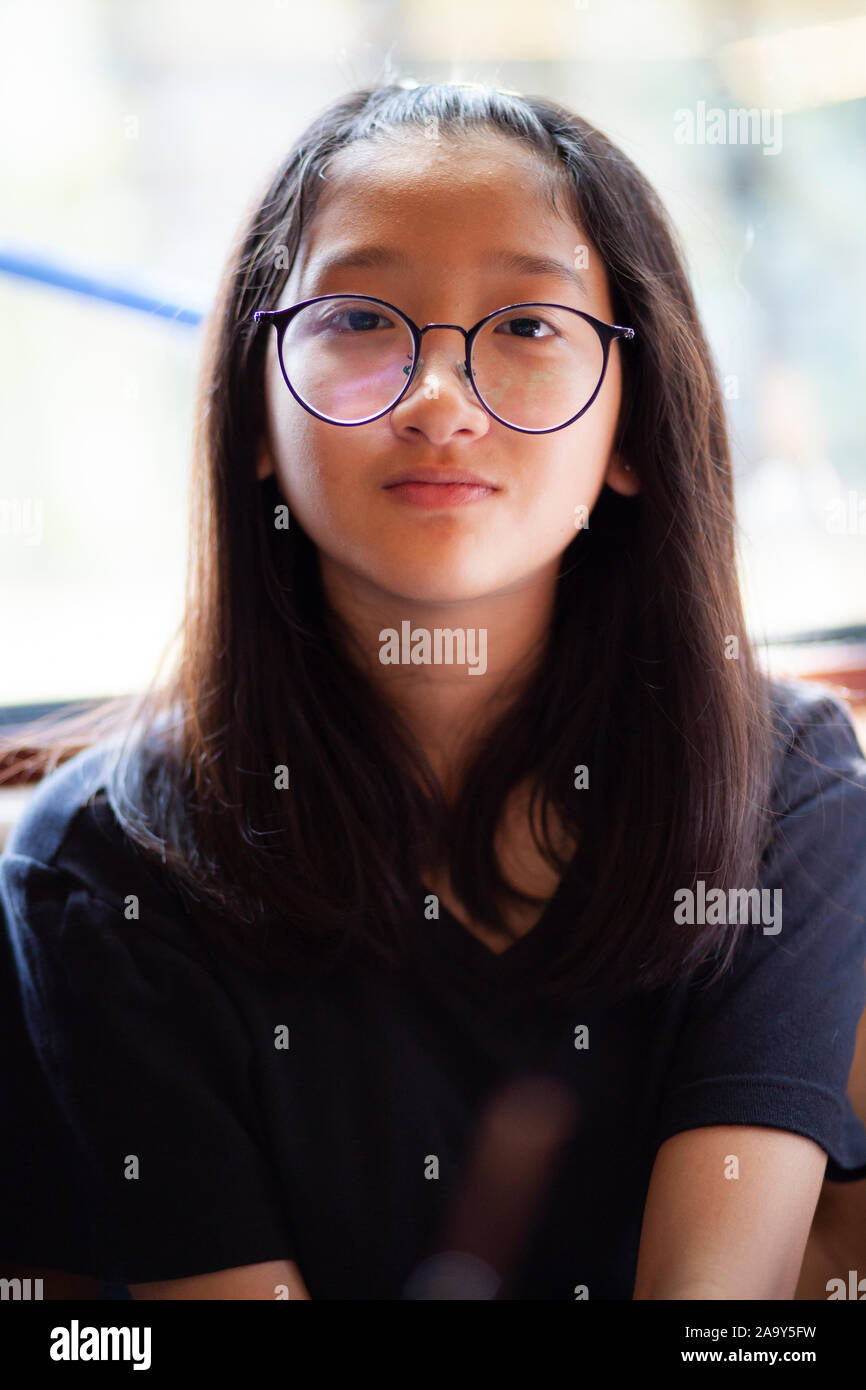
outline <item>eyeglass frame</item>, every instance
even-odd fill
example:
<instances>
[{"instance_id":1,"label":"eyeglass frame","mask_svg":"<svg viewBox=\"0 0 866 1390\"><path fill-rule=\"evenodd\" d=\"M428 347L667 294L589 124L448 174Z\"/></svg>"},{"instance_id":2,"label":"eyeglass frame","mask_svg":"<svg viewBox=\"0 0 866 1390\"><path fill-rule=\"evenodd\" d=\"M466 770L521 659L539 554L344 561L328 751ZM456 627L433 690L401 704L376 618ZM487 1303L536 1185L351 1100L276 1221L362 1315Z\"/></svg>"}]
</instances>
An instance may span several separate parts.
<instances>
[{"instance_id":1,"label":"eyeglass frame","mask_svg":"<svg viewBox=\"0 0 866 1390\"><path fill-rule=\"evenodd\" d=\"M376 296L343 292L314 296L282 309L254 311L250 321L256 323L267 322L276 327L278 360L283 378L292 395L304 409L323 422L343 427L351 427L369 423L391 412L403 398L414 380L420 362L423 335L431 328L446 328L460 331L464 337L465 357L460 366L482 408L493 418L510 429L525 433L540 434L555 432L572 424L588 410L597 398L605 377L611 343L619 338L630 340L635 338L635 328L607 323L583 311L556 303L532 300L505 305L484 316L468 330L457 324L432 322L420 327L403 311L395 305ZM491 319L508 310L526 307L546 307L565 310L581 317L591 324L600 339L603 355L601 372L594 391L580 411L562 424L541 430L516 426L499 416L485 403L475 382L471 358L473 344L479 332ZM382 305L396 314L408 326L413 342L413 361L405 383L395 399L384 409L362 420L340 421L321 414L300 397L290 381L283 362L282 347L286 329L297 313L314 303L334 299L360 300Z\"/></svg>"}]
</instances>

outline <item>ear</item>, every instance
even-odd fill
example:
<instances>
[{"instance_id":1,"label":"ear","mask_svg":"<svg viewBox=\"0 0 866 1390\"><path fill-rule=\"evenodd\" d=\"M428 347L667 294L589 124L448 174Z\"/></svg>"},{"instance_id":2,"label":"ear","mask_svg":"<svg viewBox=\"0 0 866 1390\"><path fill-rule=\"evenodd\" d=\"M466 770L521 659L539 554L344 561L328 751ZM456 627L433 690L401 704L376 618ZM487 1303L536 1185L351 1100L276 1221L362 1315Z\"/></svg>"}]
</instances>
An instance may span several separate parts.
<instances>
[{"instance_id":1,"label":"ear","mask_svg":"<svg viewBox=\"0 0 866 1390\"><path fill-rule=\"evenodd\" d=\"M641 492L641 485L633 464L622 455L616 452L611 455L605 477L605 481L609 487L623 495L633 496Z\"/></svg>"},{"instance_id":2,"label":"ear","mask_svg":"<svg viewBox=\"0 0 866 1390\"><path fill-rule=\"evenodd\" d=\"M274 472L274 466L264 437L260 443L257 455L256 471L257 479L262 480Z\"/></svg>"}]
</instances>

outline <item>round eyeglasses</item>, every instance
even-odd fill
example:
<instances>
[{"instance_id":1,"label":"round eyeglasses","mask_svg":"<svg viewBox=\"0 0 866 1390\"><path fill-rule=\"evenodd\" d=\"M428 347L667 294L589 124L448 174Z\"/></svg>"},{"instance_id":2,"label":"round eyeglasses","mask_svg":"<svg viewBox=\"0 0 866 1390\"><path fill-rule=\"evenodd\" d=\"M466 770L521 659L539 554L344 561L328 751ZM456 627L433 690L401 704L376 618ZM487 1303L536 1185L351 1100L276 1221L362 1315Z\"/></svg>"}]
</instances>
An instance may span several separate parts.
<instances>
[{"instance_id":1,"label":"round eyeglasses","mask_svg":"<svg viewBox=\"0 0 866 1390\"><path fill-rule=\"evenodd\" d=\"M423 335L435 327L462 332L466 355L459 367L481 405L493 418L512 429L529 433L553 432L572 424L590 408L602 385L612 343L617 338L634 339L634 328L606 323L582 311L554 303L532 301L506 305L485 316L468 330L456 324L430 323L421 327L394 305L371 295L330 294L311 298L282 309L254 311L252 320L272 323L277 330L278 357L284 381L299 404L324 422L348 426L365 424L391 411L409 390L420 368ZM422 386L426 397L438 396L438 380L431 372Z\"/></svg>"}]
</instances>

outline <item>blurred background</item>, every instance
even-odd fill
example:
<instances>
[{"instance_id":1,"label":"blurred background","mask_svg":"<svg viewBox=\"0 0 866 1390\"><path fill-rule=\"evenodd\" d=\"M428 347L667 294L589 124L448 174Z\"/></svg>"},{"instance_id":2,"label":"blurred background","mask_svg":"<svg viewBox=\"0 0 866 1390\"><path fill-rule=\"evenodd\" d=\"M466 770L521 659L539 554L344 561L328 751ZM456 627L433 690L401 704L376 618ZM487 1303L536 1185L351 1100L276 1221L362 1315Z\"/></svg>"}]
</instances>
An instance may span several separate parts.
<instances>
[{"instance_id":1,"label":"blurred background","mask_svg":"<svg viewBox=\"0 0 866 1390\"><path fill-rule=\"evenodd\" d=\"M601 126L658 188L678 228L727 399L737 479L743 580L751 633L759 642L823 636L862 645L866 639L866 395L864 388L866 52L866 4L850 0L531 0L435 0L245 0L8 0L0 5L0 610L0 706L17 709L139 690L150 680L180 618L186 557L186 509L199 326L245 208L257 186L320 107L351 88L380 80L476 81L554 97Z\"/></svg>"}]
</instances>

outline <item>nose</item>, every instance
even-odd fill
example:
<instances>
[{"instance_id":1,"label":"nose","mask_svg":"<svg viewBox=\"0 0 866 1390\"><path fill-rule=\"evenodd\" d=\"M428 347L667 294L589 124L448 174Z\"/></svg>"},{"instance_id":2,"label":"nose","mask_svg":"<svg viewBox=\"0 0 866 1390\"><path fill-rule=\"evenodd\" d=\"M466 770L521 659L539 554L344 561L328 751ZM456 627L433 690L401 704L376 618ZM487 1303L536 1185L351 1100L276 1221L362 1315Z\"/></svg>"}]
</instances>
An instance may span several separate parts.
<instances>
[{"instance_id":1,"label":"nose","mask_svg":"<svg viewBox=\"0 0 866 1390\"><path fill-rule=\"evenodd\" d=\"M420 331L425 335L431 330L450 330L462 334L462 340L458 341L441 333L438 340L423 339L421 354L416 362L411 385L391 413L392 424L396 431L421 432L433 442L441 442L455 432L483 434L489 426L490 418L475 396L465 368L465 330L457 325L433 322Z\"/></svg>"}]
</instances>

